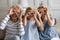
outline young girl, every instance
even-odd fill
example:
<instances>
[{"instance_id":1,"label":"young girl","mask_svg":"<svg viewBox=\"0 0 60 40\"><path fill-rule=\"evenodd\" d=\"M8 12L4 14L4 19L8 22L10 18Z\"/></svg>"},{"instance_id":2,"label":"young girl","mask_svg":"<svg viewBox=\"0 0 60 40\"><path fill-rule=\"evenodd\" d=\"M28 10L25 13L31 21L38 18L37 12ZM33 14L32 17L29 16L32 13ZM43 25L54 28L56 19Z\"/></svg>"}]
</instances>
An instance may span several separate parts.
<instances>
[{"instance_id":1,"label":"young girl","mask_svg":"<svg viewBox=\"0 0 60 40\"><path fill-rule=\"evenodd\" d=\"M28 7L26 10L26 12L24 20L25 32L25 34L23 38L25 40L39 40L39 38L37 26L35 22L34 16L34 12L32 8Z\"/></svg>"},{"instance_id":2,"label":"young girl","mask_svg":"<svg viewBox=\"0 0 60 40\"><path fill-rule=\"evenodd\" d=\"M6 28L6 35L4 40L20 40L21 38L20 37L24 35L25 31L24 32L24 28L21 18L22 20L22 16L20 15L22 15L21 10L22 9L18 6L15 7L14 5L13 8L12 6L9 12L6 17L5 17L1 23L0 28L0 30L2 30Z\"/></svg>"},{"instance_id":3,"label":"young girl","mask_svg":"<svg viewBox=\"0 0 60 40\"><path fill-rule=\"evenodd\" d=\"M59 38L57 34L57 32L56 34L54 27L55 29L56 22L55 18L50 17L48 11L46 7L42 6L40 6L39 8L38 6L38 11L36 11L37 15L34 15L37 17L35 18L36 20L37 18L39 22L36 21L39 26L38 29L39 35L39 39L42 40L51 40L53 38ZM38 14L38 19L37 16Z\"/></svg>"}]
</instances>

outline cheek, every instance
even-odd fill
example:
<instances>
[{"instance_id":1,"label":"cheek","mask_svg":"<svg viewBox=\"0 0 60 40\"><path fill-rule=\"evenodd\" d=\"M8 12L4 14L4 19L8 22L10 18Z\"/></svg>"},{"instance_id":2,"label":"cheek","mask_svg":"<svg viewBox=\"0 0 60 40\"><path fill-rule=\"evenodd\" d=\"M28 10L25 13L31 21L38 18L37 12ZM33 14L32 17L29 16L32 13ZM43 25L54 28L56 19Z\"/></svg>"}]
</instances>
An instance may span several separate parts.
<instances>
[{"instance_id":1,"label":"cheek","mask_svg":"<svg viewBox=\"0 0 60 40\"><path fill-rule=\"evenodd\" d=\"M17 19L15 16L14 19Z\"/></svg>"},{"instance_id":2,"label":"cheek","mask_svg":"<svg viewBox=\"0 0 60 40\"><path fill-rule=\"evenodd\" d=\"M19 18L15 17L12 17L12 20L17 20Z\"/></svg>"},{"instance_id":3,"label":"cheek","mask_svg":"<svg viewBox=\"0 0 60 40\"><path fill-rule=\"evenodd\" d=\"M17 12L20 12L18 9Z\"/></svg>"},{"instance_id":4,"label":"cheek","mask_svg":"<svg viewBox=\"0 0 60 40\"><path fill-rule=\"evenodd\" d=\"M31 15L29 12L28 17Z\"/></svg>"},{"instance_id":5,"label":"cheek","mask_svg":"<svg viewBox=\"0 0 60 40\"><path fill-rule=\"evenodd\" d=\"M19 13L15 14L18 16L16 17L20 17L21 14Z\"/></svg>"},{"instance_id":6,"label":"cheek","mask_svg":"<svg viewBox=\"0 0 60 40\"><path fill-rule=\"evenodd\" d=\"M16 13L16 10L14 8L14 13Z\"/></svg>"},{"instance_id":7,"label":"cheek","mask_svg":"<svg viewBox=\"0 0 60 40\"><path fill-rule=\"evenodd\" d=\"M30 18L30 15L27 17Z\"/></svg>"},{"instance_id":8,"label":"cheek","mask_svg":"<svg viewBox=\"0 0 60 40\"><path fill-rule=\"evenodd\" d=\"M13 19L13 17L10 17L10 19Z\"/></svg>"},{"instance_id":9,"label":"cheek","mask_svg":"<svg viewBox=\"0 0 60 40\"><path fill-rule=\"evenodd\" d=\"M17 11L15 12L20 13L20 10L18 9L15 10Z\"/></svg>"},{"instance_id":10,"label":"cheek","mask_svg":"<svg viewBox=\"0 0 60 40\"><path fill-rule=\"evenodd\" d=\"M29 18L30 18L30 14L29 16L26 17Z\"/></svg>"},{"instance_id":11,"label":"cheek","mask_svg":"<svg viewBox=\"0 0 60 40\"><path fill-rule=\"evenodd\" d=\"M45 12L42 12L41 15L45 15Z\"/></svg>"},{"instance_id":12,"label":"cheek","mask_svg":"<svg viewBox=\"0 0 60 40\"><path fill-rule=\"evenodd\" d=\"M40 13L38 13L42 15L44 14Z\"/></svg>"},{"instance_id":13,"label":"cheek","mask_svg":"<svg viewBox=\"0 0 60 40\"><path fill-rule=\"evenodd\" d=\"M47 18L47 16L45 15L43 15L42 18Z\"/></svg>"},{"instance_id":14,"label":"cheek","mask_svg":"<svg viewBox=\"0 0 60 40\"><path fill-rule=\"evenodd\" d=\"M46 12L43 12L43 16L45 13Z\"/></svg>"},{"instance_id":15,"label":"cheek","mask_svg":"<svg viewBox=\"0 0 60 40\"><path fill-rule=\"evenodd\" d=\"M45 12L43 11L39 11L39 12L42 16Z\"/></svg>"}]
</instances>

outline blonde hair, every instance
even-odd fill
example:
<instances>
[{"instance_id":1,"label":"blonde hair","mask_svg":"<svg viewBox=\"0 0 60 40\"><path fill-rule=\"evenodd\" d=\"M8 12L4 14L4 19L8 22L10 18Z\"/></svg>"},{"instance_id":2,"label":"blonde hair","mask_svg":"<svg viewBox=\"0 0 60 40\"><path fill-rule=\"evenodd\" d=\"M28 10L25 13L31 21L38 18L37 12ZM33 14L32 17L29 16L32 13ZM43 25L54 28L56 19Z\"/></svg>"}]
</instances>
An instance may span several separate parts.
<instances>
[{"instance_id":1,"label":"blonde hair","mask_svg":"<svg viewBox=\"0 0 60 40\"><path fill-rule=\"evenodd\" d=\"M12 7L17 8L19 8L22 13L23 9L22 6L17 4L18 5L12 5Z\"/></svg>"},{"instance_id":2,"label":"blonde hair","mask_svg":"<svg viewBox=\"0 0 60 40\"><path fill-rule=\"evenodd\" d=\"M25 13L26 16L27 12L30 12L28 11L33 10L31 7L27 7Z\"/></svg>"},{"instance_id":3,"label":"blonde hair","mask_svg":"<svg viewBox=\"0 0 60 40\"><path fill-rule=\"evenodd\" d=\"M20 5L12 5L11 8L19 8L20 12L18 15L20 15L15 17L19 18L18 17L21 15L22 11L22 6ZM10 14L10 19L15 15L17 14L12 14L11 16ZM9 9L9 11L10 11L10 10Z\"/></svg>"}]
</instances>

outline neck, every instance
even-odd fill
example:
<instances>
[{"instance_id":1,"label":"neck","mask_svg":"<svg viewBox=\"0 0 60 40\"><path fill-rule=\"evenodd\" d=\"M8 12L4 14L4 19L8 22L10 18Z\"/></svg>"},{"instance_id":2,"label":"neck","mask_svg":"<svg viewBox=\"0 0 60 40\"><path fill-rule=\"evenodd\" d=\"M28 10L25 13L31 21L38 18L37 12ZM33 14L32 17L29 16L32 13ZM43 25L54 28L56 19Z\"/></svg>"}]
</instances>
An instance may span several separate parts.
<instances>
[{"instance_id":1,"label":"neck","mask_svg":"<svg viewBox=\"0 0 60 40\"><path fill-rule=\"evenodd\" d=\"M36 20L32 17L31 19L30 17L30 21L34 21Z\"/></svg>"},{"instance_id":2,"label":"neck","mask_svg":"<svg viewBox=\"0 0 60 40\"><path fill-rule=\"evenodd\" d=\"M18 22L16 21L10 20L14 23Z\"/></svg>"},{"instance_id":3,"label":"neck","mask_svg":"<svg viewBox=\"0 0 60 40\"><path fill-rule=\"evenodd\" d=\"M47 20L47 18L45 18L44 17L43 22L46 22Z\"/></svg>"}]
</instances>

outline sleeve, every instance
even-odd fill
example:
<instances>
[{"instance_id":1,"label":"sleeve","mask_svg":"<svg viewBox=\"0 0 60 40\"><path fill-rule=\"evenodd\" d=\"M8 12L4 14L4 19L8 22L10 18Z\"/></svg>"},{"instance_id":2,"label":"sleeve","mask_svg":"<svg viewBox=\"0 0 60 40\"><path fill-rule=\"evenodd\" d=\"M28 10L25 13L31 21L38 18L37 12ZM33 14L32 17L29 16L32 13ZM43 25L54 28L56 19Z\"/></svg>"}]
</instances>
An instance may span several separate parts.
<instances>
[{"instance_id":1,"label":"sleeve","mask_svg":"<svg viewBox=\"0 0 60 40\"><path fill-rule=\"evenodd\" d=\"M55 26L57 22L56 18L50 17L52 21L54 18L55 22L54 24Z\"/></svg>"},{"instance_id":2,"label":"sleeve","mask_svg":"<svg viewBox=\"0 0 60 40\"><path fill-rule=\"evenodd\" d=\"M53 26L52 27L55 27L56 23L57 23L56 18L52 17L50 17L52 21L54 18L54 22L55 21ZM48 25L46 21L46 25L50 27L52 26L50 26Z\"/></svg>"},{"instance_id":3,"label":"sleeve","mask_svg":"<svg viewBox=\"0 0 60 40\"><path fill-rule=\"evenodd\" d=\"M7 23L10 18L8 15L2 20L2 21L0 25L0 30L6 29L5 28Z\"/></svg>"},{"instance_id":4,"label":"sleeve","mask_svg":"<svg viewBox=\"0 0 60 40\"><path fill-rule=\"evenodd\" d=\"M22 23L23 22L19 23L18 28L20 36L23 36L25 34L24 27Z\"/></svg>"},{"instance_id":5,"label":"sleeve","mask_svg":"<svg viewBox=\"0 0 60 40\"><path fill-rule=\"evenodd\" d=\"M57 23L56 17L55 20L54 18L55 22L54 25L58 24Z\"/></svg>"}]
</instances>

